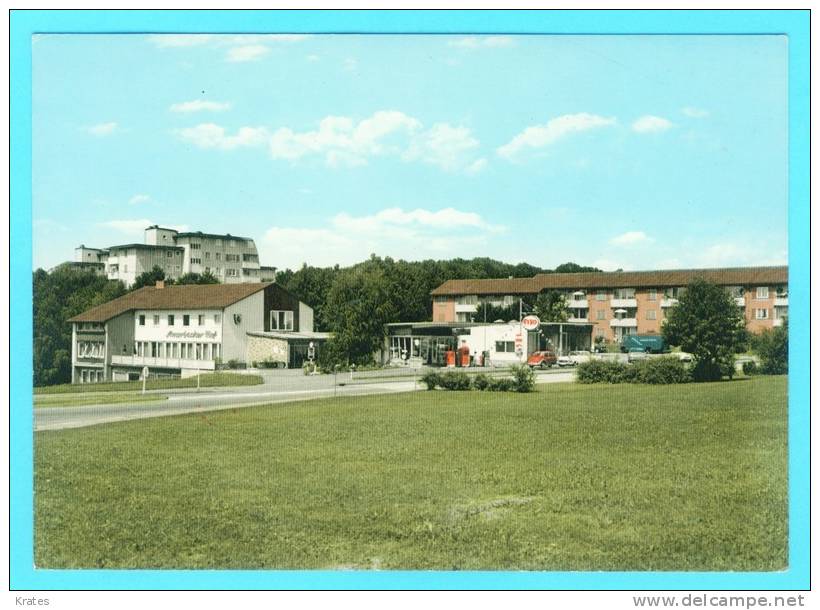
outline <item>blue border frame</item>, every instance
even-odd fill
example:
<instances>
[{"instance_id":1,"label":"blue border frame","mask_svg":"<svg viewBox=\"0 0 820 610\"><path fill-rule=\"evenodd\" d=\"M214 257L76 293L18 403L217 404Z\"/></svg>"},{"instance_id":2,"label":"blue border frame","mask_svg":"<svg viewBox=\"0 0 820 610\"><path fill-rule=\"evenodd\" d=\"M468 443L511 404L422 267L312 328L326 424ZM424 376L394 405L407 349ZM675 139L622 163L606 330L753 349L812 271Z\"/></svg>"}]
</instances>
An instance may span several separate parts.
<instances>
[{"instance_id":1,"label":"blue border frame","mask_svg":"<svg viewBox=\"0 0 820 610\"><path fill-rule=\"evenodd\" d=\"M12 11L10 19L11 204L10 209L11 332L10 377L10 589L15 590L107 589L447 589L730 590L809 590L810 414L809 373L810 199L810 11L447 11ZM262 31L296 33L461 33L640 34L781 34L789 36L789 205L790 329L789 424L789 570L776 573L688 573L447 572L211 571L44 570L33 569L32 416L32 260L31 35L40 32L98 32L257 32Z\"/></svg>"}]
</instances>

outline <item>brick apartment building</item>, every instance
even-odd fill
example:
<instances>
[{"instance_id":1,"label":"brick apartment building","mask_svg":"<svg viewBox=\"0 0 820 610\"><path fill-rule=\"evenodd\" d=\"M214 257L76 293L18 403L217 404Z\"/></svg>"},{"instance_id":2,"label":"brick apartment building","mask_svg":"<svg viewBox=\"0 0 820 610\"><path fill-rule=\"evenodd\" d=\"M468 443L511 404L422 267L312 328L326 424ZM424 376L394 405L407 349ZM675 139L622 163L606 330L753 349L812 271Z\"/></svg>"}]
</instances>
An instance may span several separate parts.
<instances>
[{"instance_id":1,"label":"brick apartment building","mask_svg":"<svg viewBox=\"0 0 820 610\"><path fill-rule=\"evenodd\" d=\"M600 336L609 341L619 341L626 334L658 334L667 311L676 304L690 282L698 277L725 287L743 310L748 330L757 332L780 325L788 310L788 266L765 267L667 270L657 271L566 273L540 274L530 278L450 280L433 290L433 322L478 322L477 310L480 303L487 302L497 306L517 305L520 299L531 304L539 293L554 290L564 293L568 305L570 322L588 322L593 324L593 339Z\"/></svg>"}]
</instances>

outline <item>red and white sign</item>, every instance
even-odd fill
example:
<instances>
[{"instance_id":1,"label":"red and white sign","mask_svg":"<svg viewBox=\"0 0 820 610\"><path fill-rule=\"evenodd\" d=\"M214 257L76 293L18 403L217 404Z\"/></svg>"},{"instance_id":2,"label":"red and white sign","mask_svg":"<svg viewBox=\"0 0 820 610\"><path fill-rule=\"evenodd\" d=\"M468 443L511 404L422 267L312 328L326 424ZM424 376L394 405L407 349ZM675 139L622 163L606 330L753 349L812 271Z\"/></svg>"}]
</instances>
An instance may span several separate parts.
<instances>
[{"instance_id":1,"label":"red and white sign","mask_svg":"<svg viewBox=\"0 0 820 610\"><path fill-rule=\"evenodd\" d=\"M528 331L537 330L540 326L541 323L539 318L534 315L528 315L522 319L521 324L522 328Z\"/></svg>"}]
</instances>

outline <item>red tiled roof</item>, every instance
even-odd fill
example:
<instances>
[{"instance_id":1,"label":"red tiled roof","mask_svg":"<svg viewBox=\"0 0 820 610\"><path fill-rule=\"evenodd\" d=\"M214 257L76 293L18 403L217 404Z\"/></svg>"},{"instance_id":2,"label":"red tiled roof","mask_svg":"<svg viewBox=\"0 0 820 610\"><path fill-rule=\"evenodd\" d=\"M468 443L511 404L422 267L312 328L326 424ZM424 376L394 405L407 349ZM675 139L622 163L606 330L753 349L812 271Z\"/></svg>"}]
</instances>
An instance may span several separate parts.
<instances>
[{"instance_id":1,"label":"red tiled roof","mask_svg":"<svg viewBox=\"0 0 820 610\"><path fill-rule=\"evenodd\" d=\"M148 310L201 309L222 309L266 288L272 283L238 283L236 284L220 284L167 286L163 288L144 287L101 305L92 308L68 320L68 322L104 322L125 312L140 309Z\"/></svg>"},{"instance_id":2,"label":"red tiled roof","mask_svg":"<svg viewBox=\"0 0 820 610\"><path fill-rule=\"evenodd\" d=\"M531 278L493 279L473 280L449 280L432 291L432 296L444 296L470 294L496 295L511 294L535 294L546 289L577 289L662 287L685 286L696 278L702 278L715 283L728 286L737 285L741 286L783 284L788 282L788 266L772 267L718 268L620 272L594 272L539 274Z\"/></svg>"}]
</instances>

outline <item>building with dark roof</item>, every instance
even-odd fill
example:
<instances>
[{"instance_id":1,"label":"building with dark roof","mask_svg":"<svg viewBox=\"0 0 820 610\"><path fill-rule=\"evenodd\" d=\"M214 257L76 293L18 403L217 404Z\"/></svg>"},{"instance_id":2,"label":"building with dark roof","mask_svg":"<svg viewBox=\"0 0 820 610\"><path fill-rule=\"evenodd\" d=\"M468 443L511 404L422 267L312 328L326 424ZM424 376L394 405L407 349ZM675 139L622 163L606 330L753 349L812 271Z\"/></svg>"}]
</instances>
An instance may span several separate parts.
<instances>
[{"instance_id":1,"label":"building with dark roof","mask_svg":"<svg viewBox=\"0 0 820 610\"><path fill-rule=\"evenodd\" d=\"M139 378L146 366L152 375L184 376L217 370L223 363L234 362L242 366L253 366L255 362L284 367L301 366L310 346L315 348L327 338L326 333L313 333L313 310L279 285L272 283L256 283L165 286L162 281L155 286L145 287L83 312L67 321L72 324L72 383L88 383Z\"/></svg>"},{"instance_id":2,"label":"building with dark roof","mask_svg":"<svg viewBox=\"0 0 820 610\"><path fill-rule=\"evenodd\" d=\"M539 274L529 278L449 280L432 291L434 322L463 322L476 321L478 305L484 301L500 307L516 304L521 300L531 303L541 292L556 291L564 294L570 313L569 321L593 323L593 336L609 341L620 341L625 334L657 334L668 309L676 304L678 297L692 280L701 278L725 287L743 310L749 330L756 332L781 324L788 312L788 266L663 270L649 271L566 273Z\"/></svg>"},{"instance_id":3,"label":"building with dark roof","mask_svg":"<svg viewBox=\"0 0 820 610\"><path fill-rule=\"evenodd\" d=\"M156 266L165 272L166 278L175 279L187 273L210 273L224 283L239 283L260 282L274 279L269 267L261 267L254 239L234 235L184 231L152 225L146 228L144 234L144 243L134 243L111 246L103 249L86 247L82 245L75 249L74 263L95 264L94 269L102 268L109 279L121 280L129 288L138 276Z\"/></svg>"}]
</instances>

